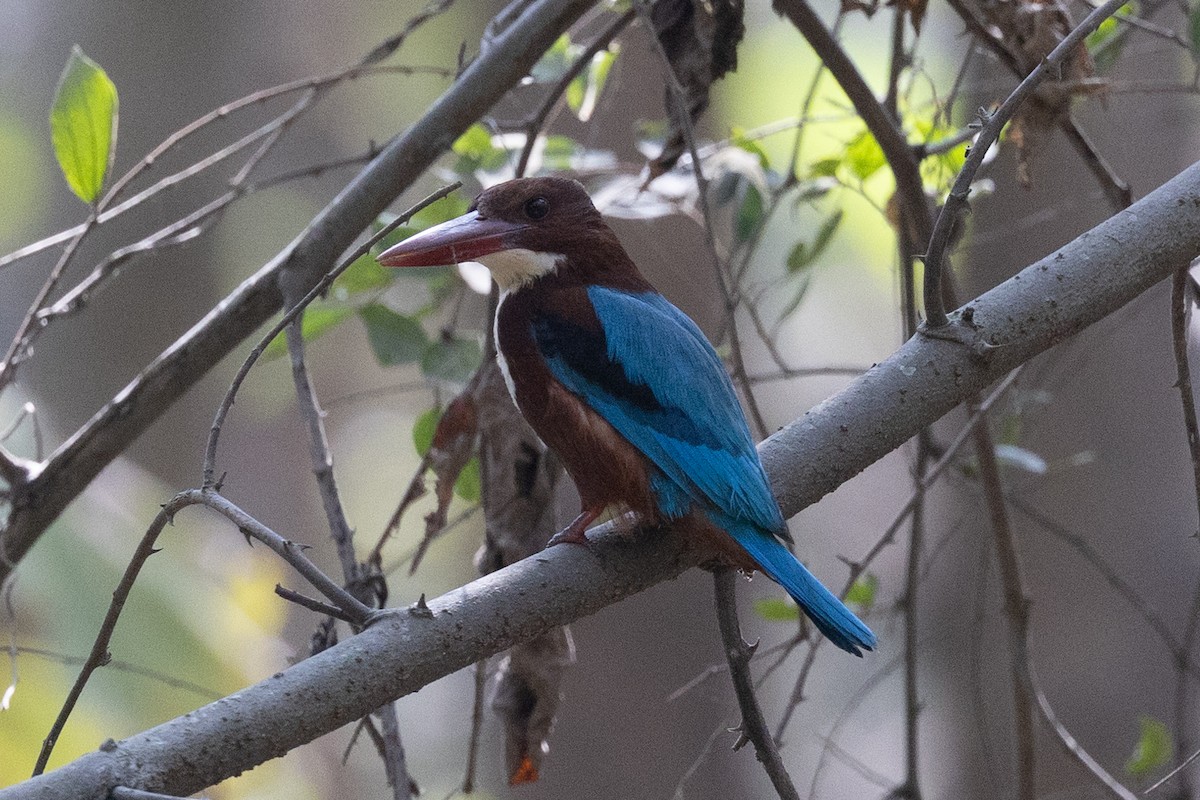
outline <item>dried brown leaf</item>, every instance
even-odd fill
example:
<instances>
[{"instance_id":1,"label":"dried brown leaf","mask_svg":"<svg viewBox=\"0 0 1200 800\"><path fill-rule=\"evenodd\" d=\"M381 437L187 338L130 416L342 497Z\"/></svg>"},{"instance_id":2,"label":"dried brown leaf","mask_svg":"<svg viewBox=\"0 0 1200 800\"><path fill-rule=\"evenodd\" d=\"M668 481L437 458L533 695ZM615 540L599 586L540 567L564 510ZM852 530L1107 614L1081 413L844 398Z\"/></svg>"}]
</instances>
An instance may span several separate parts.
<instances>
[{"instance_id":1,"label":"dried brown leaf","mask_svg":"<svg viewBox=\"0 0 1200 800\"><path fill-rule=\"evenodd\" d=\"M651 9L651 17L656 35L684 92L687 110L693 124L708 107L711 83L736 68L737 60L736 49L744 34L744 0L712 0L706 3L695 0L658 0ZM649 165L651 180L672 168L686 149L685 126L668 86L666 97L669 125L662 151Z\"/></svg>"}]
</instances>

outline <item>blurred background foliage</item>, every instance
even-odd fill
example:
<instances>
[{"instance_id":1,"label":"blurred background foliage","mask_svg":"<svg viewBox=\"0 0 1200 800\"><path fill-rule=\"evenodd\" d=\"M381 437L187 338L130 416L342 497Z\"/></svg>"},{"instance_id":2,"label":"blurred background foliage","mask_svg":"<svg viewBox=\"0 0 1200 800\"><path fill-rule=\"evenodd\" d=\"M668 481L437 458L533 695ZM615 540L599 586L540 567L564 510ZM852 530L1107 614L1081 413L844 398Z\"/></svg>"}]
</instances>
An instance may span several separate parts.
<instances>
[{"instance_id":1,"label":"blurred background foliage","mask_svg":"<svg viewBox=\"0 0 1200 800\"><path fill-rule=\"evenodd\" d=\"M830 374L781 376L765 342L742 336L769 430L792 420L893 349L902 338L895 239L887 208L893 185L879 149L829 78L820 82L799 149L795 121L818 64L795 30L762 4L749 5L738 70L717 84L701 130L722 250L745 255L743 283L776 347L795 368L845 367ZM0 253L78 223L86 212L58 174L46 121L58 75L74 43L103 66L121 93L116 175L174 130L215 107L263 87L335 70L357 59L421 8L417 3L136 3L0 0ZM1156 291L1030 368L1000 414L1011 491L1081 534L1179 632L1197 582L1192 492L1171 367L1165 292ZM694 572L572 626L579 651L541 783L515 791L504 786L499 726L485 726L480 797L751 797L769 790L749 752L729 753L736 710L723 674L667 699L710 665L722 663L706 575ZM311 371L324 405L343 498L363 552L379 535L430 442L438 411L481 362L487 300L471 268L390 274L363 258L305 316ZM203 509L188 509L168 532L135 589L110 648L117 663L95 675L56 750L53 766L263 678L306 653L313 619L273 596L275 583L303 588L280 562ZM126 561L162 501L200 480L201 453L213 412L247 346L202 381L90 487L21 565L4 621L18 683L0 720L0 784L22 781L93 637ZM131 266L81 314L48 328L16 388L0 395L0 427L32 402L38 425L22 424L8 446L28 456L58 445L143 366L295 236L349 178L353 165L286 182L240 201L205 237ZM980 535L968 462L932 493L922 604L923 739L929 796L1003 796L1011 783L1006 648L986 536ZM636 26L573 87L532 167L580 173L649 278L720 341L723 312L689 175L671 171L640 195L641 170L664 126L662 82L645 31ZM1071 548L1023 519L1034 601L1034 653L1061 714L1103 762L1147 778L1170 758L1172 664L1128 603ZM783 750L790 768L826 797L881 795L903 775L899 615L904 556L893 547L854 592L885 644L863 663L823 653ZM969 234L956 257L965 297L984 289L1109 215L1102 193L1059 137L1044 144L1031 188L1018 187L1012 152L1001 152L977 188ZM284 357L253 371L224 432L225 493L283 535L311 545L317 560L337 575ZM362 76L331 91L283 139L262 170L272 175L362 154L414 121L447 84L445 76ZM1198 157L1195 94L1117 93L1077 103L1076 116L1139 196ZM1011 89L1010 75L981 56L963 71L956 106L943 108L969 47L954 16L932 5L899 104L909 141L939 141ZM904 452L893 454L793 521L804 559L833 586L887 525L911 489ZM397 236L458 215L480 186L510 176L522 141L499 130L528 113L578 50L578 41L563 39L534 74L396 204L397 211L450 178L467 181L463 192L429 207ZM383 554L394 606L471 581L482 529L477 464L457 481L453 533L434 544L415 576L407 572L430 500L410 512ZM208 792L211 797L381 796L382 766L363 742L339 765L352 732L346 729ZM474 681L462 672L398 703L410 771L429 797L443 796L462 779ZM394 62L453 69L462 43L470 54L498 3L460 1L413 36ZM230 178L218 169L155 199L88 242L92 258L170 221ZM1093 40L1113 81L1189 78L1192 57L1149 36L1115 47ZM213 125L154 167L151 179L187 165L287 107L279 98ZM888 15L849 15L842 32L847 49L877 90L886 78ZM791 636L793 614L774 586L761 579L744 588L747 636L774 644ZM10 336L49 265L44 255L0 271L0 340ZM1039 777L1048 797L1086 797L1086 780L1046 739ZM933 197L943 193L963 160L961 144L926 162L922 174ZM786 703L792 680L777 673L761 690L769 717ZM1187 25L1179 8L1163 24Z\"/></svg>"}]
</instances>

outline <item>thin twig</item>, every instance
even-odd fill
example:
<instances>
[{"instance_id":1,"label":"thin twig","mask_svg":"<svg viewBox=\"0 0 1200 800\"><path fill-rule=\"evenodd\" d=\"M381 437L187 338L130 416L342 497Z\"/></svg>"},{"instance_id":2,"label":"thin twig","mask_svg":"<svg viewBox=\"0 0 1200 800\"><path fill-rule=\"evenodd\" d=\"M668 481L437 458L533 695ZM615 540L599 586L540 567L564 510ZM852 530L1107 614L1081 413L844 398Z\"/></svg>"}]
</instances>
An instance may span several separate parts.
<instances>
[{"instance_id":1,"label":"thin twig","mask_svg":"<svg viewBox=\"0 0 1200 800\"><path fill-rule=\"evenodd\" d=\"M1010 656L1012 660L1013 696L1018 787L1017 796L1020 800L1033 800L1036 796L1036 743L1033 713L1034 699L1030 681L1028 644L1029 602L1022 575L1015 535L1010 523L992 437L987 425L977 425L973 432L978 464L1000 572L1005 614L1008 620Z\"/></svg>"},{"instance_id":2,"label":"thin twig","mask_svg":"<svg viewBox=\"0 0 1200 800\"><path fill-rule=\"evenodd\" d=\"M1200 757L1200 750L1196 750L1182 762L1143 792L1143 796L1148 796L1164 785Z\"/></svg>"},{"instance_id":3,"label":"thin twig","mask_svg":"<svg viewBox=\"0 0 1200 800\"><path fill-rule=\"evenodd\" d=\"M923 492L927 491L944 471L956 458L961 448L971 436L975 428L986 418L985 413L998 400L1017 378L1022 369L1018 369L1009 373L979 406L979 413L973 413L939 459L925 473L906 503L876 542L861 559L851 563L850 572L839 596L844 598L857 579L883 550L892 544L900 527L918 505ZM803 700L807 679L815 663L816 654L825 639L817 638L807 652L783 715L776 727L774 735L776 740L781 740L795 711Z\"/></svg>"},{"instance_id":4,"label":"thin twig","mask_svg":"<svg viewBox=\"0 0 1200 800\"><path fill-rule=\"evenodd\" d=\"M734 750L748 741L754 745L756 754L781 800L799 800L799 796L779 754L778 747L771 735L754 691L749 665L756 646L747 644L742 638L737 615L735 573L731 568L722 567L714 572L714 587L718 622L735 692L742 717L739 741Z\"/></svg>"},{"instance_id":5,"label":"thin twig","mask_svg":"<svg viewBox=\"0 0 1200 800\"><path fill-rule=\"evenodd\" d=\"M472 722L468 745L467 761L462 786L462 792L469 795L474 791L477 771L479 750L484 718L484 703L487 678L487 658L476 662L474 670L474 690L472 706Z\"/></svg>"},{"instance_id":6,"label":"thin twig","mask_svg":"<svg viewBox=\"0 0 1200 800\"><path fill-rule=\"evenodd\" d=\"M376 612L348 592L323 572L302 552L305 547L283 537L253 517L231 501L211 489L190 489L178 496L188 499L190 504L202 504L219 513L235 524L242 533L261 542L291 565L316 589L360 626L368 623Z\"/></svg>"},{"instance_id":7,"label":"thin twig","mask_svg":"<svg viewBox=\"0 0 1200 800\"><path fill-rule=\"evenodd\" d=\"M240 367L218 409L211 428L205 451L203 470L203 487L215 486L216 468L216 452L221 428L234 402L237 392L248 373L271 341L303 311L305 307L324 292L340 274L380 240L393 230L408 221L412 215L461 187L461 182L456 182L431 194L383 227L343 259L341 263L326 275L263 336Z\"/></svg>"},{"instance_id":8,"label":"thin twig","mask_svg":"<svg viewBox=\"0 0 1200 800\"><path fill-rule=\"evenodd\" d=\"M1196 530L1200 532L1200 424L1197 420L1195 399L1190 370L1188 347L1188 329L1193 301L1189 268L1183 267L1175 271L1172 278L1171 311L1173 350L1177 369L1176 387L1180 393L1184 419L1186 438L1193 469L1194 490L1198 513Z\"/></svg>"},{"instance_id":9,"label":"thin twig","mask_svg":"<svg viewBox=\"0 0 1200 800\"><path fill-rule=\"evenodd\" d=\"M59 736L93 672L111 661L111 655L107 649L124 605L142 568L149 556L156 552L155 544L162 531L180 510L193 505L205 505L231 520L245 536L256 538L282 557L347 615L360 622L365 622L373 612L334 583L300 552L300 548L260 523L233 503L211 490L191 489L178 494L162 507L136 549L113 595L112 601L89 654L43 744L33 772L36 777L44 771Z\"/></svg>"},{"instance_id":10,"label":"thin twig","mask_svg":"<svg viewBox=\"0 0 1200 800\"><path fill-rule=\"evenodd\" d=\"M96 226L97 212L94 206L87 220L76 235L70 240L30 305L17 330L0 365L0 391L12 382L16 366L27 351L27 341L31 334L37 313L56 286L87 234Z\"/></svg>"},{"instance_id":11,"label":"thin twig","mask_svg":"<svg viewBox=\"0 0 1200 800\"><path fill-rule=\"evenodd\" d=\"M924 298L927 328L934 329L946 326L949 322L941 297L942 262L954 228L967 208L970 186L989 149L1020 105L1051 72L1058 69L1092 31L1124 4L1124 0L1109 0L1091 13L1031 72L1025 77L999 108L987 116L964 164L952 187L929 236L925 257L925 283Z\"/></svg>"},{"instance_id":12,"label":"thin twig","mask_svg":"<svg viewBox=\"0 0 1200 800\"><path fill-rule=\"evenodd\" d=\"M178 796L154 792L123 786L113 787L110 793L111 800L187 800Z\"/></svg>"},{"instance_id":13,"label":"thin twig","mask_svg":"<svg viewBox=\"0 0 1200 800\"><path fill-rule=\"evenodd\" d=\"M926 200L917 160L897 123L875 96L857 68L806 0L773 0L773 9L789 18L813 48L818 57L837 81L883 152L896 181L898 199L917 239L924 240L931 229L931 214Z\"/></svg>"},{"instance_id":14,"label":"thin twig","mask_svg":"<svg viewBox=\"0 0 1200 800\"><path fill-rule=\"evenodd\" d=\"M353 624L357 621L337 607L309 597L277 584L274 591L281 598L301 606L313 612L340 620L349 624Z\"/></svg>"},{"instance_id":15,"label":"thin twig","mask_svg":"<svg viewBox=\"0 0 1200 800\"><path fill-rule=\"evenodd\" d=\"M57 741L87 682L93 672L111 660L111 655L107 649L125 602L142 567L150 556L157 552L154 545L160 532L172 521L175 513L195 501L182 495L178 495L161 509L135 551L114 593L113 598L90 652L81 669L43 743L32 773L36 777L44 772Z\"/></svg>"},{"instance_id":16,"label":"thin twig","mask_svg":"<svg viewBox=\"0 0 1200 800\"><path fill-rule=\"evenodd\" d=\"M106 279L135 259L192 241L220 218L226 209L237 201L257 192L301 178L318 176L328 170L344 166L357 165L367 162L378 154L378 150L374 147L363 154L288 171L261 181L240 183L228 191L184 216L135 242L115 250L98 263L86 277L68 291L51 306L38 312L38 321L44 323L55 317L76 313L96 292Z\"/></svg>"},{"instance_id":17,"label":"thin twig","mask_svg":"<svg viewBox=\"0 0 1200 800\"><path fill-rule=\"evenodd\" d=\"M529 118L526 124L526 139L517 162L516 173L518 177L524 176L536 142L550 114L570 85L589 65L597 53L607 48L633 18L636 12L631 9L615 19L590 42L580 54L576 60L549 90L542 103Z\"/></svg>"},{"instance_id":18,"label":"thin twig","mask_svg":"<svg viewBox=\"0 0 1200 800\"><path fill-rule=\"evenodd\" d=\"M353 536L337 487L331 452L318 399L308 375L301 321L298 316L286 330L286 334L299 410L308 429L312 466L331 534L334 539L347 589L362 602L371 595L371 587L364 582L364 570L356 558ZM394 703L387 703L376 710L382 731L379 750L392 791L394 800L410 800L412 784L408 771ZM294 298L288 297L285 289L285 307L289 308Z\"/></svg>"},{"instance_id":19,"label":"thin twig","mask_svg":"<svg viewBox=\"0 0 1200 800\"><path fill-rule=\"evenodd\" d=\"M133 172L146 169L189 135L245 106L306 89L316 89L338 81L352 79L360 76L392 73L407 74L430 74L452 77L453 71L431 66L374 66L367 68L357 68L316 78L306 78L258 91L209 112L173 134L119 180L127 182L134 177ZM97 224L102 225L150 200L161 192L196 174L193 164L165 177L133 196L99 213ZM82 231L86 223L82 223L39 240L0 257L0 269L6 267L68 241ZM256 132L235 149L223 148L219 159L212 155L205 158L205 166L210 167L233 155L265 134Z\"/></svg>"}]
</instances>

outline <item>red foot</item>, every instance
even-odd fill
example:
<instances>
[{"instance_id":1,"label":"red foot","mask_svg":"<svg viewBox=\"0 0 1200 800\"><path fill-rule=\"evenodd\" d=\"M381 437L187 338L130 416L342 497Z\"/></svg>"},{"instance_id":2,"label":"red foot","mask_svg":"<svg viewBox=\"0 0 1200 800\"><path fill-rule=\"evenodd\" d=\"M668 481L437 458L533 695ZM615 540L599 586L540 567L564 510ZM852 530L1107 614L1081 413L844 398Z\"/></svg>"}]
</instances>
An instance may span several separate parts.
<instances>
[{"instance_id":1,"label":"red foot","mask_svg":"<svg viewBox=\"0 0 1200 800\"><path fill-rule=\"evenodd\" d=\"M569 543L589 547L590 543L586 536L586 529L600 514L599 510L594 511L585 509L565 528L553 536L547 543L546 548L565 543Z\"/></svg>"}]
</instances>

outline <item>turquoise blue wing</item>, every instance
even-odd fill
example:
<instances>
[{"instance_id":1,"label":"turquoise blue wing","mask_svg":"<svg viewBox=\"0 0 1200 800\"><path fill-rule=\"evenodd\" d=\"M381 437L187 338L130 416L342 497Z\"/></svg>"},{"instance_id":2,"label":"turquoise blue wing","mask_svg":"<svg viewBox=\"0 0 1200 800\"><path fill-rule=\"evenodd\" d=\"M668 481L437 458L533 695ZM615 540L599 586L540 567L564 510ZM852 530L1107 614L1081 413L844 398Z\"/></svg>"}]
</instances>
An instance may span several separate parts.
<instances>
[{"instance_id":1,"label":"turquoise blue wing","mask_svg":"<svg viewBox=\"0 0 1200 800\"><path fill-rule=\"evenodd\" d=\"M735 392L722 361L693 321L657 293L629 293L603 287L591 287L587 290L601 330L548 313L534 321L534 338L554 377L583 400L647 457L673 485L656 487L669 517L687 512L688 499L786 537L786 527L758 457Z\"/></svg>"}]
</instances>

